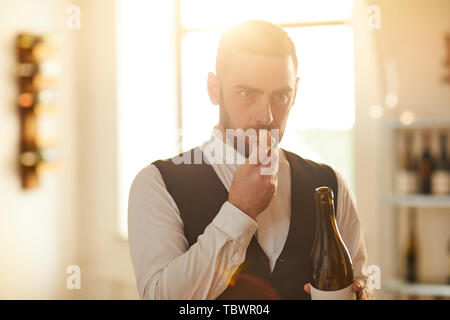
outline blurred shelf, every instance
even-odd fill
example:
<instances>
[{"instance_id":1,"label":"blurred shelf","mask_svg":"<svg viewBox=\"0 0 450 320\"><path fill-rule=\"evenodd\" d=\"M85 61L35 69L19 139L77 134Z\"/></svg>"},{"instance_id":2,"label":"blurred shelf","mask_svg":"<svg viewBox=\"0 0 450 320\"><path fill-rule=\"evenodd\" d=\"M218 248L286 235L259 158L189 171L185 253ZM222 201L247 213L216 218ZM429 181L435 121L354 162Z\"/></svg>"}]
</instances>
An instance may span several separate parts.
<instances>
[{"instance_id":1,"label":"blurred shelf","mask_svg":"<svg viewBox=\"0 0 450 320\"><path fill-rule=\"evenodd\" d=\"M407 128L415 129L428 128L450 128L450 115L445 115L441 117L433 117L425 116L420 118L416 118L410 125L406 125L401 122L398 117L387 117L381 121L381 126L385 128L389 128L393 129L400 128L406 129Z\"/></svg>"},{"instance_id":2,"label":"blurred shelf","mask_svg":"<svg viewBox=\"0 0 450 320\"><path fill-rule=\"evenodd\" d=\"M407 194L403 195L391 195L385 197L387 203L395 206L402 207L412 207L435 208L450 208L450 195L436 195L414 194Z\"/></svg>"},{"instance_id":3,"label":"blurred shelf","mask_svg":"<svg viewBox=\"0 0 450 320\"><path fill-rule=\"evenodd\" d=\"M385 289L389 291L411 295L423 296L438 297L450 297L450 285L440 284L436 284L408 283L403 281L392 279L385 284Z\"/></svg>"}]
</instances>

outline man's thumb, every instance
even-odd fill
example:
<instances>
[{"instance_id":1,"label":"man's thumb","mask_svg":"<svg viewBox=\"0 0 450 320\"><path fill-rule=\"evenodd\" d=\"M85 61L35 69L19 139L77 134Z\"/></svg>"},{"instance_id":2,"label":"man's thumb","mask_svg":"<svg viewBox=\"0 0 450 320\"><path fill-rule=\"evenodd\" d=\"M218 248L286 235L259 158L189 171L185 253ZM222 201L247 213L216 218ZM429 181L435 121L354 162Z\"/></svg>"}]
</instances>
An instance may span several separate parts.
<instances>
[{"instance_id":1,"label":"man's thumb","mask_svg":"<svg viewBox=\"0 0 450 320\"><path fill-rule=\"evenodd\" d=\"M311 294L310 287L310 283L308 283L304 285L304 291L309 294Z\"/></svg>"}]
</instances>

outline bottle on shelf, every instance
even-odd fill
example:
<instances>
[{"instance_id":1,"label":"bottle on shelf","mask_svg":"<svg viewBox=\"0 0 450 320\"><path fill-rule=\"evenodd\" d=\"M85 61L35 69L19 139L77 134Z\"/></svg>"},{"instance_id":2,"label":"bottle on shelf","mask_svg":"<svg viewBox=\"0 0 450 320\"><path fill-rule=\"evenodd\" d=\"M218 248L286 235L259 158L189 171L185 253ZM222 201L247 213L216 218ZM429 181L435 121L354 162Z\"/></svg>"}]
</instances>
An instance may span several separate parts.
<instances>
[{"instance_id":1,"label":"bottle on shelf","mask_svg":"<svg viewBox=\"0 0 450 320\"><path fill-rule=\"evenodd\" d=\"M417 245L416 222L416 212L415 208L409 208L410 211L408 215L408 243L406 253L406 281L412 283L417 282Z\"/></svg>"},{"instance_id":2,"label":"bottle on shelf","mask_svg":"<svg viewBox=\"0 0 450 320\"><path fill-rule=\"evenodd\" d=\"M35 167L44 163L50 164L59 162L61 158L61 153L59 148L53 147L49 147L44 149L36 149L32 150L24 151L20 154L19 160L20 164L26 167Z\"/></svg>"},{"instance_id":3,"label":"bottle on shelf","mask_svg":"<svg viewBox=\"0 0 450 320\"><path fill-rule=\"evenodd\" d=\"M316 215L316 231L315 238L312 250L312 262L313 266L311 288L311 298L314 300L328 299L337 300L351 300L357 298L351 288L353 280L353 267L351 257L339 232L335 218L335 212L332 188L323 186L315 189Z\"/></svg>"},{"instance_id":4,"label":"bottle on shelf","mask_svg":"<svg viewBox=\"0 0 450 320\"><path fill-rule=\"evenodd\" d=\"M37 65L30 63L18 63L16 67L16 73L17 77L22 78L27 78L32 77L38 72L38 68Z\"/></svg>"},{"instance_id":5,"label":"bottle on shelf","mask_svg":"<svg viewBox=\"0 0 450 320\"><path fill-rule=\"evenodd\" d=\"M398 169L396 173L395 180L395 188L396 193L401 194L409 194L418 192L418 176L415 164L412 153L413 135L409 132L405 132L399 136L404 137L404 143L400 156L400 161Z\"/></svg>"},{"instance_id":6,"label":"bottle on shelf","mask_svg":"<svg viewBox=\"0 0 450 320\"><path fill-rule=\"evenodd\" d=\"M20 34L17 38L17 53L18 59L20 63L24 63L37 64L37 57L33 53L33 49L42 41L42 37L36 36L29 34Z\"/></svg>"},{"instance_id":7,"label":"bottle on shelf","mask_svg":"<svg viewBox=\"0 0 450 320\"><path fill-rule=\"evenodd\" d=\"M29 167L35 167L43 160L42 157L41 153L37 149L35 150L31 150L25 151L21 153L19 158L19 162L22 166Z\"/></svg>"},{"instance_id":8,"label":"bottle on shelf","mask_svg":"<svg viewBox=\"0 0 450 320\"><path fill-rule=\"evenodd\" d=\"M447 155L447 136L446 132L441 132L439 135L439 140L440 152L439 157L436 162L435 170L433 172L431 179L431 190L433 194L440 195L450 194L450 174L449 161Z\"/></svg>"},{"instance_id":9,"label":"bottle on shelf","mask_svg":"<svg viewBox=\"0 0 450 320\"><path fill-rule=\"evenodd\" d=\"M431 135L430 131L426 130L422 132L422 153L419 166L420 185L420 189L421 193L426 194L431 194L431 178L433 170L433 160L431 154Z\"/></svg>"}]
</instances>

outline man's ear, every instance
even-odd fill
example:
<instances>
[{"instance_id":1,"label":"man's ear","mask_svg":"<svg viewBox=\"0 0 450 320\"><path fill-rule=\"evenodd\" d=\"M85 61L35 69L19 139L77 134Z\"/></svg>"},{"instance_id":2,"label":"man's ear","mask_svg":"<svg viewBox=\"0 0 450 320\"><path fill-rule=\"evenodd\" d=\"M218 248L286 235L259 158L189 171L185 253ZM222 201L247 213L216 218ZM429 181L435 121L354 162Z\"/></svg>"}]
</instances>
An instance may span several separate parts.
<instances>
[{"instance_id":1,"label":"man's ear","mask_svg":"<svg viewBox=\"0 0 450 320\"><path fill-rule=\"evenodd\" d=\"M208 94L212 104L217 105L220 103L220 94L221 94L220 90L220 86L218 77L214 74L214 73L210 72L208 73L207 86Z\"/></svg>"}]
</instances>

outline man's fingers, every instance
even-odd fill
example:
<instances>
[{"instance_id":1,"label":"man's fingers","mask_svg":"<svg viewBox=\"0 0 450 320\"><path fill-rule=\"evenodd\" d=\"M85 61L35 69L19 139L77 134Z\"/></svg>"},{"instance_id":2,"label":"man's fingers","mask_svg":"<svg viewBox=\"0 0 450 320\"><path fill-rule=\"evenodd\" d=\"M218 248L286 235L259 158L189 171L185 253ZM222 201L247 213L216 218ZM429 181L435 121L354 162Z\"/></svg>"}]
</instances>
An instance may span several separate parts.
<instances>
[{"instance_id":1,"label":"man's fingers","mask_svg":"<svg viewBox=\"0 0 450 320\"><path fill-rule=\"evenodd\" d=\"M370 298L367 294L364 289L365 285L365 282L361 279L357 279L353 281L352 285L352 289L355 293L356 291L357 300L369 300Z\"/></svg>"},{"instance_id":2,"label":"man's fingers","mask_svg":"<svg viewBox=\"0 0 450 320\"><path fill-rule=\"evenodd\" d=\"M270 131L265 134L260 134L260 139L251 144L248 157L245 162L248 164L260 165L265 166L272 166L274 161L278 161L278 155L279 150L274 151L278 154L273 155L272 152L274 152L273 148L278 149L275 138L271 136Z\"/></svg>"},{"instance_id":3,"label":"man's fingers","mask_svg":"<svg viewBox=\"0 0 450 320\"><path fill-rule=\"evenodd\" d=\"M309 294L311 294L310 287L310 283L308 283L304 285L304 291Z\"/></svg>"},{"instance_id":4,"label":"man's fingers","mask_svg":"<svg viewBox=\"0 0 450 320\"><path fill-rule=\"evenodd\" d=\"M276 143L276 139L270 135L270 131L267 136L267 144L264 144L260 145L262 149L260 151L260 163L264 166L269 166L269 167L273 165L272 162L277 161L277 154L273 155L272 154L273 152L277 152L278 145L277 147Z\"/></svg>"},{"instance_id":5,"label":"man's fingers","mask_svg":"<svg viewBox=\"0 0 450 320\"><path fill-rule=\"evenodd\" d=\"M364 281L360 279L356 279L358 280L354 280L352 284L352 290L357 293L359 293L363 291L364 287Z\"/></svg>"},{"instance_id":6,"label":"man's fingers","mask_svg":"<svg viewBox=\"0 0 450 320\"><path fill-rule=\"evenodd\" d=\"M256 142L254 142L250 147L249 157L246 159L246 163L249 164L257 164L259 163L258 154L258 143Z\"/></svg>"}]
</instances>

